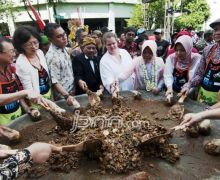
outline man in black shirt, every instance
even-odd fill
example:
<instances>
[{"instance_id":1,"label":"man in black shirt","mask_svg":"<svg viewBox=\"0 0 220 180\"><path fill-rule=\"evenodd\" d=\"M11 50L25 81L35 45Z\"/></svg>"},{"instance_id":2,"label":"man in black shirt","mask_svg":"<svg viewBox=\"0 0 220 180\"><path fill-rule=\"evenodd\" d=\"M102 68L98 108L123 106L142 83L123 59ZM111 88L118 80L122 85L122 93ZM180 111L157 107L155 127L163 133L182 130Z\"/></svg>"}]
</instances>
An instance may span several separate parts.
<instances>
[{"instance_id":1,"label":"man in black shirt","mask_svg":"<svg viewBox=\"0 0 220 180\"><path fill-rule=\"evenodd\" d=\"M169 42L163 39L162 40L163 31L160 29L156 29L154 32L155 37L155 41L157 45L157 56L163 58L165 61L166 54L169 46Z\"/></svg>"}]
</instances>

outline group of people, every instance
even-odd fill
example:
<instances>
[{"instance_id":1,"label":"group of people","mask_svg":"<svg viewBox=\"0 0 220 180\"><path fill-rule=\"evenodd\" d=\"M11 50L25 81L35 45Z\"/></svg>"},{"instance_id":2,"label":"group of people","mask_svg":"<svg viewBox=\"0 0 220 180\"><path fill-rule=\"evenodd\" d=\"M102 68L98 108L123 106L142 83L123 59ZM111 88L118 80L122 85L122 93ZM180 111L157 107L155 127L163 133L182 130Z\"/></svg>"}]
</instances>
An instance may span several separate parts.
<instances>
[{"instance_id":1,"label":"group of people","mask_svg":"<svg viewBox=\"0 0 220 180\"><path fill-rule=\"evenodd\" d=\"M0 125L6 125L18 117L24 112L28 113L32 116L39 115L39 105L57 108L50 100L57 100L64 99L68 105L78 109L80 105L74 97L75 95L84 94L88 88L94 92L104 88L109 93L115 93L115 85L118 84L118 91L131 90L145 90L156 95L165 90L165 95L168 101L172 99L174 91L186 96L199 87L197 99L201 102L212 105L218 102L220 82L220 18L209 25L213 30L214 43L204 48L202 55L194 50L192 38L189 33L182 31L175 35L175 39L170 47L167 41L162 39L162 31L157 29L154 33L155 35L155 40L148 40L148 37L144 31L138 31L138 37L135 43L136 30L131 27L127 28L123 36L118 39L115 33L111 32L107 29L103 32L96 30L90 35L82 29L77 30L76 35L76 46L71 48L67 48L68 41L67 36L64 30L59 24L53 23L49 23L45 26L43 37L38 33L34 27L26 26L19 26L14 33L12 41L2 37L0 41ZM197 114L187 114L180 126L189 126L196 122L208 117L220 117L218 110L220 106L216 104L207 111ZM21 162L29 162L30 158L30 153L34 160L32 153L33 145L28 148L17 155L17 158L25 155L27 159ZM51 145L41 144L47 154L51 153L55 147ZM10 158L4 161L11 162Z\"/></svg>"}]
</instances>

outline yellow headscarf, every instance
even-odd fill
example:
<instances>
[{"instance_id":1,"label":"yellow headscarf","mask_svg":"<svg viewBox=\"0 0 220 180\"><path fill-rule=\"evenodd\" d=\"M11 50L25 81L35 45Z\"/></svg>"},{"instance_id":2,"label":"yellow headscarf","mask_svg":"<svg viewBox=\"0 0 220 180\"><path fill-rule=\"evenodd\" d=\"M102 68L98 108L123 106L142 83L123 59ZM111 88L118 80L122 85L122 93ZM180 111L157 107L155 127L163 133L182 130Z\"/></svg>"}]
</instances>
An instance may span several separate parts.
<instances>
[{"instance_id":1,"label":"yellow headscarf","mask_svg":"<svg viewBox=\"0 0 220 180\"><path fill-rule=\"evenodd\" d=\"M96 42L95 42L94 38L89 37L85 37L83 40L82 48L83 46L83 48L87 45L92 44L96 46Z\"/></svg>"}]
</instances>

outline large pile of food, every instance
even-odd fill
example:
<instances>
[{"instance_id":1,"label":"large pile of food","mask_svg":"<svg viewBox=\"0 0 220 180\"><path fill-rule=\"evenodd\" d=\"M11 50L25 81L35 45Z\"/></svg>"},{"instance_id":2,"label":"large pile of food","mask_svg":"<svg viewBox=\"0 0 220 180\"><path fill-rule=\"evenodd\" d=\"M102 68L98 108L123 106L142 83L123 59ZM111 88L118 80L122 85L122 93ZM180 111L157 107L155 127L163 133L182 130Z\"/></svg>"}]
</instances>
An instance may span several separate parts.
<instances>
[{"instance_id":1,"label":"large pile of food","mask_svg":"<svg viewBox=\"0 0 220 180\"><path fill-rule=\"evenodd\" d=\"M165 134L168 130L157 121L147 118L140 113L131 109L124 104L122 105L121 101L114 101L110 108L104 108L102 105L98 105L86 108L82 114L72 114L68 113L62 116L68 121L64 124L60 118L55 118L59 125L60 126L55 126L45 133L46 137L43 141L52 141L57 144L63 145L70 144L75 144L85 140L85 139L92 138L100 139L102 143L101 147L96 149L94 152L90 153L68 152L63 152L59 154L53 154L47 163L42 169L45 173L45 169L49 169L62 172L70 172L71 169L77 168L80 164L80 160L85 156L82 155L86 154L89 158L96 159L100 165L100 170L103 174L107 171L122 173L137 169L142 166L142 161L144 156L160 157L174 163L179 159L179 154L177 144L169 144L169 140L170 136L161 137L143 145L142 140L143 136L150 138L161 134ZM35 171L39 175L40 167L37 172L36 167L31 171L30 175L34 176ZM41 141L43 139L32 138L32 141ZM78 129L73 127L74 123L78 125Z\"/></svg>"},{"instance_id":2,"label":"large pile of food","mask_svg":"<svg viewBox=\"0 0 220 180\"><path fill-rule=\"evenodd\" d=\"M57 129L56 131L60 136L60 138L54 139L55 143L66 144L73 144L84 140L89 137L101 139L102 143L102 147L90 156L95 157L100 161L100 166L103 171L110 170L118 173L125 172L135 169L141 166L143 155L160 157L174 163L179 157L177 145L168 143L169 136L161 137L143 146L141 140L144 135L150 138L167 132L167 129L155 121L150 120L146 117L142 116L139 112L133 111L129 108L121 104L121 101L116 101L111 108L107 109L99 105L87 108L84 113L80 115L76 114L70 118L75 122L75 124L81 125L81 128L76 130L76 132L70 132L61 128ZM66 166L65 171L71 167L76 167L76 162L71 160L72 154L65 154L63 156L55 153L49 161L52 166L52 169L61 170L65 163ZM67 157L70 155L70 158Z\"/></svg>"}]
</instances>

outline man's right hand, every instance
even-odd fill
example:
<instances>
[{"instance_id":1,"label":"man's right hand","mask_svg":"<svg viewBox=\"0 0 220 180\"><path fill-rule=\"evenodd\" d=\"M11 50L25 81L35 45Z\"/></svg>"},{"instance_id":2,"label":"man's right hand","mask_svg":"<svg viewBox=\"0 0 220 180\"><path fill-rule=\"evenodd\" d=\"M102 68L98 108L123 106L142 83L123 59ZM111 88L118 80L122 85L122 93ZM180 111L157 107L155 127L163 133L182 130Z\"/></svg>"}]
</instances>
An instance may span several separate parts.
<instances>
[{"instance_id":1,"label":"man's right hand","mask_svg":"<svg viewBox=\"0 0 220 180\"><path fill-rule=\"evenodd\" d=\"M189 87L186 86L182 88L180 92L180 94L183 94L181 95L185 94L187 96L189 93L189 89L190 91Z\"/></svg>"},{"instance_id":2,"label":"man's right hand","mask_svg":"<svg viewBox=\"0 0 220 180\"><path fill-rule=\"evenodd\" d=\"M111 90L110 88L112 96L112 97L117 98L118 98L119 88L119 82L118 81L114 81L111 85Z\"/></svg>"},{"instance_id":3,"label":"man's right hand","mask_svg":"<svg viewBox=\"0 0 220 180\"><path fill-rule=\"evenodd\" d=\"M61 152L62 150L62 148L51 144L45 143L35 142L37 143L34 143L25 149L28 149L30 153L32 158L33 158L33 162L40 164L46 162L49 158L52 152Z\"/></svg>"},{"instance_id":4,"label":"man's right hand","mask_svg":"<svg viewBox=\"0 0 220 180\"><path fill-rule=\"evenodd\" d=\"M169 103L171 103L171 101L173 97L173 92L172 88L168 88L165 94L166 98Z\"/></svg>"},{"instance_id":5,"label":"man's right hand","mask_svg":"<svg viewBox=\"0 0 220 180\"><path fill-rule=\"evenodd\" d=\"M74 106L74 108L79 108L80 106L79 102L72 96L70 94L66 100L67 104L70 106Z\"/></svg>"},{"instance_id":6,"label":"man's right hand","mask_svg":"<svg viewBox=\"0 0 220 180\"><path fill-rule=\"evenodd\" d=\"M79 87L83 90L86 90L88 87L85 81L81 80L79 80L78 83L79 83Z\"/></svg>"}]
</instances>

